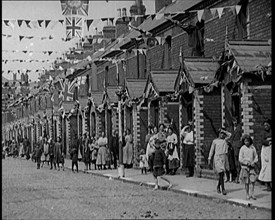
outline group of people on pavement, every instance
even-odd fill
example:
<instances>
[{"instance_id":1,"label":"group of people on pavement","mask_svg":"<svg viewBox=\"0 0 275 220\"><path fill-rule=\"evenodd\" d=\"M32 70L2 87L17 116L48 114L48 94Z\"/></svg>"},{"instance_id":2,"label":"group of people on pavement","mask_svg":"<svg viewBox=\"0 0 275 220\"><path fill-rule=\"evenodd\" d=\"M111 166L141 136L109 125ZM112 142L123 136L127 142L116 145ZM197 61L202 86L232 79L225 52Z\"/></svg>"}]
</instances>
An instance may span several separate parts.
<instances>
[{"instance_id":1,"label":"group of people on pavement","mask_svg":"<svg viewBox=\"0 0 275 220\"><path fill-rule=\"evenodd\" d=\"M272 190L271 165L271 153L272 141L271 120L267 120L263 123L264 127L261 143L261 151L257 150L253 144L253 140L250 135L244 134L243 136L241 126L234 117L232 130L228 131L224 128L219 128L218 137L212 142L208 157L208 165L213 164L213 168L218 177L217 192L226 195L225 184L227 181L238 183L241 181L245 184L245 190L247 199L257 199L254 195L254 185L257 179L266 184L268 192ZM195 157L195 147L193 129L193 122L189 121L181 130L180 135L182 145L179 146L178 137L171 126L165 127L164 123L157 126L149 126L148 133L145 138L145 145L140 149L138 159L142 174L152 173L155 180L155 189L158 189L158 177L164 178L164 174L171 175L175 175L180 165L179 151L181 146L182 152L183 166L188 169L187 177L194 177ZM119 140L118 131L114 130L113 134L108 139L103 131L99 137L94 136L92 137L86 133L79 137L75 135L69 148L69 151L72 162L72 171L78 171L78 162L82 161L85 165L84 173L92 168L100 170L105 169L117 168L119 156ZM31 159L37 164L37 170L44 166L45 162L51 169L64 169L65 157L64 147L61 141L61 137L57 137L56 141L46 136L40 137L38 142L34 143L34 146ZM5 141L2 142L2 157L4 160L6 156L21 157L26 156L26 160L30 159L31 151L31 145L26 136L24 139ZM134 156L133 155L133 138L130 129L126 129L122 139L122 161L125 168L129 168L133 167ZM261 169L256 169L259 161L261 164Z\"/></svg>"},{"instance_id":2,"label":"group of people on pavement","mask_svg":"<svg viewBox=\"0 0 275 220\"><path fill-rule=\"evenodd\" d=\"M271 184L272 180L271 175L271 153L272 143L271 120L266 120L264 123L264 134L262 135L260 156L261 166L260 173L257 164L259 160L258 152L253 144L253 140L250 135L246 134L242 135L241 130L233 120L234 126L232 133L223 128L219 129L219 134L218 138L214 139L211 146L208 158L209 166L211 162L213 156L213 167L218 176L217 192L227 195L224 184L224 175L225 173L228 181L233 181L237 183L240 181L245 184L246 200L252 199L256 200L254 193L254 186L257 179L266 184L267 186L267 192L272 190Z\"/></svg>"}]
</instances>

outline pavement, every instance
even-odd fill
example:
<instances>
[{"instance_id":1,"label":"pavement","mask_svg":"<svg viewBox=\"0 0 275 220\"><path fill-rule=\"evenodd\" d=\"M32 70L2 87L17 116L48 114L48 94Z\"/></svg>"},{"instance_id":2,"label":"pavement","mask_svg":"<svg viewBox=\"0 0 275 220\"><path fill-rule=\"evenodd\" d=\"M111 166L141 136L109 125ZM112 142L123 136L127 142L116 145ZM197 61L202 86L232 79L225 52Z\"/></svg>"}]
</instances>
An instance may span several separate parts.
<instances>
[{"instance_id":1,"label":"pavement","mask_svg":"<svg viewBox=\"0 0 275 220\"><path fill-rule=\"evenodd\" d=\"M260 184L256 184L255 187L254 194L257 199L255 200L246 200L246 196L244 186L243 184L238 184L230 182L225 183L225 188L228 195L224 195L216 193L217 180L208 178L195 177L191 177L187 178L184 174L177 174L175 175L164 175L166 180L162 179L161 178L159 182L160 190L168 190L172 191L176 193L183 193L189 195L189 196L202 197L214 200L218 202L226 202L235 205L248 207L256 209L260 209L271 210L272 205L271 200L272 193L264 190L266 187ZM88 170L87 173L90 174L107 178L124 182L128 182L142 186L149 187L154 187L154 179L151 173L141 174L141 170L133 168L129 169L125 169L125 177L120 177L118 173L118 169L94 170L94 166L92 164L92 170ZM65 158L65 167L71 170L71 160ZM83 161L78 163L80 173L84 171L84 165ZM169 184L172 184L172 187L169 187Z\"/></svg>"}]
</instances>

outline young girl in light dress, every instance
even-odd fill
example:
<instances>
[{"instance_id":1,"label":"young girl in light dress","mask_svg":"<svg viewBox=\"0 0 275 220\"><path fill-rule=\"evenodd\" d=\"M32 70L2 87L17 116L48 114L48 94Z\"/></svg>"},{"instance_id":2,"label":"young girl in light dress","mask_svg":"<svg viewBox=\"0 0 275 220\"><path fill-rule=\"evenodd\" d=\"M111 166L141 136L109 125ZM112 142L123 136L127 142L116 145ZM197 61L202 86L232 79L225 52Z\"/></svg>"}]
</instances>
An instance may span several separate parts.
<instances>
[{"instance_id":1,"label":"young girl in light dress","mask_svg":"<svg viewBox=\"0 0 275 220\"><path fill-rule=\"evenodd\" d=\"M254 146L253 145L253 141L251 137L249 135L245 134L242 138L242 146L239 153L239 161L241 165L240 178L240 179L245 185L246 195L246 199L252 199L256 200L256 198L254 195L254 187L256 180L255 164L258 162L258 158L256 150ZM250 184L251 186L251 192L250 189Z\"/></svg>"},{"instance_id":2,"label":"young girl in light dress","mask_svg":"<svg viewBox=\"0 0 275 220\"><path fill-rule=\"evenodd\" d=\"M141 149L140 156L140 162L141 174L147 174L148 163L146 155L144 149Z\"/></svg>"}]
</instances>

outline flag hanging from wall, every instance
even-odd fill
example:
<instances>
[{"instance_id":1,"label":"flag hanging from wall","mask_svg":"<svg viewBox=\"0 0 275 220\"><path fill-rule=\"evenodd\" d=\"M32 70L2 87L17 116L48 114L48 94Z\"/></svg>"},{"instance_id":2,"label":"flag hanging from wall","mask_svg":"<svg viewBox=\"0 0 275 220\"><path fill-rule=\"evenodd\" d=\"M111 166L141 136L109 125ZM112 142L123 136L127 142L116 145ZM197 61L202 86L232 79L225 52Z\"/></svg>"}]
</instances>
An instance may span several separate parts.
<instances>
[{"instance_id":1,"label":"flag hanging from wall","mask_svg":"<svg viewBox=\"0 0 275 220\"><path fill-rule=\"evenodd\" d=\"M61 84L62 90L62 94L61 96L63 101L73 101L73 97L75 88L77 83L77 79L75 79L72 81L70 83L68 79L64 79L66 80Z\"/></svg>"},{"instance_id":2,"label":"flag hanging from wall","mask_svg":"<svg viewBox=\"0 0 275 220\"><path fill-rule=\"evenodd\" d=\"M74 15L84 16L88 16L88 14L89 0L61 0L61 4L62 14L67 16Z\"/></svg>"},{"instance_id":3,"label":"flag hanging from wall","mask_svg":"<svg viewBox=\"0 0 275 220\"><path fill-rule=\"evenodd\" d=\"M75 37L82 38L83 22L82 18L74 17L66 17L66 35L67 39L70 39Z\"/></svg>"}]
</instances>

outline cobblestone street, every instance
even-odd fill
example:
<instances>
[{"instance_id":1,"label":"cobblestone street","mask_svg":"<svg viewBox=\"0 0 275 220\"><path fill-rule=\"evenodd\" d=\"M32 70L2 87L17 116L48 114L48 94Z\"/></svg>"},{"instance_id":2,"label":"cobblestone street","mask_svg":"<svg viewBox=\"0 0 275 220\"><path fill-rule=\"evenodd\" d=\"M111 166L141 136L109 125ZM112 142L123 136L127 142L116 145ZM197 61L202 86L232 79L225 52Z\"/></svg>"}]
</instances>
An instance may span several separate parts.
<instances>
[{"instance_id":1,"label":"cobblestone street","mask_svg":"<svg viewBox=\"0 0 275 220\"><path fill-rule=\"evenodd\" d=\"M2 219L105 219L110 218L133 219L137 218L182 219L202 218L235 219L271 219L271 211L257 210L250 208L234 206L232 204L220 203L208 199L192 197L183 194L179 194L169 191L154 191L150 188L108 179L88 174L84 174L83 172L73 173L68 168L64 171L50 170L47 165L38 171L34 162L18 159L8 158L2 161Z\"/></svg>"}]
</instances>

